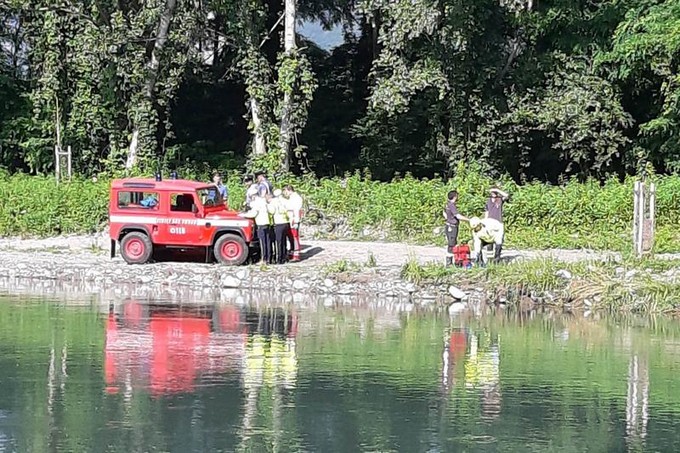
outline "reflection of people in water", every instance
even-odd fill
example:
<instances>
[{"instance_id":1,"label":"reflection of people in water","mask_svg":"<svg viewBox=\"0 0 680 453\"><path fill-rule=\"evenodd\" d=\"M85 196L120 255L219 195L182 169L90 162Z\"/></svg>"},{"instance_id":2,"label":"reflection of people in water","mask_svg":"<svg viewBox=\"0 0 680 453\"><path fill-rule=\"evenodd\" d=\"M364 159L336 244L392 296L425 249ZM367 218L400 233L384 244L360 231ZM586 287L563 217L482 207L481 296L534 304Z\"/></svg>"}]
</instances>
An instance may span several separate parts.
<instances>
[{"instance_id":1,"label":"reflection of people in water","mask_svg":"<svg viewBox=\"0 0 680 453\"><path fill-rule=\"evenodd\" d=\"M442 389L448 392L455 388L457 380L464 376L465 388L471 391L481 391L482 418L488 420L498 418L501 408L501 398L499 368L499 343L498 338L485 332L479 333L470 332L468 328L452 328L446 333L442 361Z\"/></svg>"},{"instance_id":2,"label":"reflection of people in water","mask_svg":"<svg viewBox=\"0 0 680 453\"><path fill-rule=\"evenodd\" d=\"M455 386L456 381L460 374L464 364L468 338L467 330L462 328L453 328L447 334L445 340L443 355L442 380L442 384L445 390L448 390Z\"/></svg>"},{"instance_id":3,"label":"reflection of people in water","mask_svg":"<svg viewBox=\"0 0 680 453\"><path fill-rule=\"evenodd\" d=\"M498 338L485 333L475 335L471 335L470 346L470 355L465 365L465 384L467 388L482 390L482 414L483 418L492 419L497 417L500 413L501 399L499 368L500 355L499 354L500 344Z\"/></svg>"},{"instance_id":4,"label":"reflection of people in water","mask_svg":"<svg viewBox=\"0 0 680 453\"><path fill-rule=\"evenodd\" d=\"M294 388L297 369L297 361L295 353L295 337L297 330L297 319L295 315L281 310L272 310L264 313L252 312L246 314L246 323L248 335L244 360L244 385L249 386L253 385L258 387L263 384L270 385L281 385L285 388Z\"/></svg>"},{"instance_id":5,"label":"reflection of people in water","mask_svg":"<svg viewBox=\"0 0 680 453\"><path fill-rule=\"evenodd\" d=\"M253 429L253 420L257 412L259 394L262 387L271 388L273 393L272 410L272 419L275 424L280 423L283 396L281 390L294 388L297 376L297 363L295 338L297 331L297 319L295 315L281 310L269 310L265 312L251 312L246 314L246 322L248 333L248 338L245 350L243 368L243 386L245 395L241 428L241 450L247 449L247 444L252 435ZM278 437L281 433L280 427L273 426L274 436Z\"/></svg>"},{"instance_id":6,"label":"reflection of people in water","mask_svg":"<svg viewBox=\"0 0 680 453\"><path fill-rule=\"evenodd\" d=\"M297 374L297 362L294 338L287 338L283 339L277 336L267 337L260 335L254 335L248 339L245 351L243 375L244 387L248 388L253 387L258 388L263 385L270 386L280 386L287 389L294 388Z\"/></svg>"}]
</instances>

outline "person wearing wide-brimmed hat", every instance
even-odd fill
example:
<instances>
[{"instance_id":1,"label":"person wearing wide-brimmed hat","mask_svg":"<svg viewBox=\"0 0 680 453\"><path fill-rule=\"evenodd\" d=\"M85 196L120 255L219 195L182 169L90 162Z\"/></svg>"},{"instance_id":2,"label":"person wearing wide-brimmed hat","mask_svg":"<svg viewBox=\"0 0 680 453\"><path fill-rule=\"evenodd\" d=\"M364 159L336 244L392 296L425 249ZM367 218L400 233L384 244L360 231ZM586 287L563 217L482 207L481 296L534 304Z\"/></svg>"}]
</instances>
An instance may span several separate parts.
<instances>
[{"instance_id":1,"label":"person wearing wide-brimmed hat","mask_svg":"<svg viewBox=\"0 0 680 453\"><path fill-rule=\"evenodd\" d=\"M489 218L480 219L477 217L471 217L468 222L472 230L473 240L473 254L476 258L478 263L484 262L482 248L488 245L492 245L495 247L494 254L494 262L500 262L504 236L504 229L503 224L495 219Z\"/></svg>"}]
</instances>

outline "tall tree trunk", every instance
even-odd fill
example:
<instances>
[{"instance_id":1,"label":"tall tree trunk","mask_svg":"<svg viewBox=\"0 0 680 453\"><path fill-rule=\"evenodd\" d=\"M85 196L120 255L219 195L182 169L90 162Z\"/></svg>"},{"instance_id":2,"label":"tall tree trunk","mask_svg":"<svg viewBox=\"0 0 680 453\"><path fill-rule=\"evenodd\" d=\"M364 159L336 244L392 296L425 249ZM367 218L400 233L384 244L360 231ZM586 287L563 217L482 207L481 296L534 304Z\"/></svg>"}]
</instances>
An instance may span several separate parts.
<instances>
[{"instance_id":1,"label":"tall tree trunk","mask_svg":"<svg viewBox=\"0 0 680 453\"><path fill-rule=\"evenodd\" d=\"M371 43L372 59L374 60L378 58L379 50L379 42L380 16L380 11L374 11L371 20L370 24L371 34Z\"/></svg>"},{"instance_id":2,"label":"tall tree trunk","mask_svg":"<svg viewBox=\"0 0 680 453\"><path fill-rule=\"evenodd\" d=\"M160 64L159 56L167 40L169 28L175 9L177 0L166 0L165 6L160 18L159 24L151 54L150 60L147 64L147 78L144 85L143 92L143 96L147 102L152 103ZM133 168L137 162L140 128L139 120L137 117L134 122L132 135L128 151L128 155L125 167L128 170Z\"/></svg>"},{"instance_id":3,"label":"tall tree trunk","mask_svg":"<svg viewBox=\"0 0 680 453\"><path fill-rule=\"evenodd\" d=\"M282 168L285 172L290 170L290 145L293 126L291 117L293 105L292 104L293 100L290 92L286 91L284 95L280 128L280 149L283 157ZM296 48L295 34L296 4L295 0L285 0L284 7L284 51L287 57L290 57L294 52Z\"/></svg>"},{"instance_id":4,"label":"tall tree trunk","mask_svg":"<svg viewBox=\"0 0 680 453\"><path fill-rule=\"evenodd\" d=\"M260 116L260 110L258 102L255 98L251 98L250 103L252 120L254 128L253 154L256 156L260 156L266 154L266 147L264 135L262 131L262 120Z\"/></svg>"}]
</instances>

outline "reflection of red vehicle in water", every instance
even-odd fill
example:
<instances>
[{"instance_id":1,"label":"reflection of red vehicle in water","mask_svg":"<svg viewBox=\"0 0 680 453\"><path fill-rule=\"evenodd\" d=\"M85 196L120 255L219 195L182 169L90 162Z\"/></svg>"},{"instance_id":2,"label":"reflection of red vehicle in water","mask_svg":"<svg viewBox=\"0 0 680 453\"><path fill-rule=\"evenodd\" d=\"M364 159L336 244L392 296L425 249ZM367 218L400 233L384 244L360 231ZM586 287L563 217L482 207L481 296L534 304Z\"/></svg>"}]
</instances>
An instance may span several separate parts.
<instances>
[{"instance_id":1,"label":"reflection of red vehicle in water","mask_svg":"<svg viewBox=\"0 0 680 453\"><path fill-rule=\"evenodd\" d=\"M149 388L152 394L191 392L198 378L239 370L242 363L248 335L260 330L266 325L272 325L267 316L254 314L235 306L213 307L200 306L179 308L160 305L150 305L129 301L124 304L119 315L110 313L106 324L105 377L108 392L117 393L121 388L140 387ZM286 332L295 332L289 325Z\"/></svg>"},{"instance_id":2,"label":"reflection of red vehicle in water","mask_svg":"<svg viewBox=\"0 0 680 453\"><path fill-rule=\"evenodd\" d=\"M453 387L456 381L457 376L462 374L462 369L466 356L468 341L468 334L467 329L460 329L456 328L451 330L448 334L447 340L444 346L442 374L442 383L445 389Z\"/></svg>"},{"instance_id":3,"label":"reflection of red vehicle in water","mask_svg":"<svg viewBox=\"0 0 680 453\"><path fill-rule=\"evenodd\" d=\"M149 327L152 338L152 355L150 375L152 393L189 391L193 389L193 383L197 373L206 369L211 371L208 347L210 339L210 319L203 318L177 317L172 314L164 314L150 318Z\"/></svg>"}]
</instances>

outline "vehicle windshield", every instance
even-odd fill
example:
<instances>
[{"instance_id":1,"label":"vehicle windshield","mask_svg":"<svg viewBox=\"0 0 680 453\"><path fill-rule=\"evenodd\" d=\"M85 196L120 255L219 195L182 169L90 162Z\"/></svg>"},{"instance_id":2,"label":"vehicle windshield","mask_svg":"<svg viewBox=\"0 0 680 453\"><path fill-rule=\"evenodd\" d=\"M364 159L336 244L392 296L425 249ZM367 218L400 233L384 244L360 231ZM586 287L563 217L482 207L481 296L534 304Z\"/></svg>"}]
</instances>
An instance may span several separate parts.
<instances>
[{"instance_id":1,"label":"vehicle windshield","mask_svg":"<svg viewBox=\"0 0 680 453\"><path fill-rule=\"evenodd\" d=\"M218 206L224 205L224 200L221 195L219 189L215 186L209 186L204 188L198 189L197 192L203 206L207 207Z\"/></svg>"}]
</instances>

